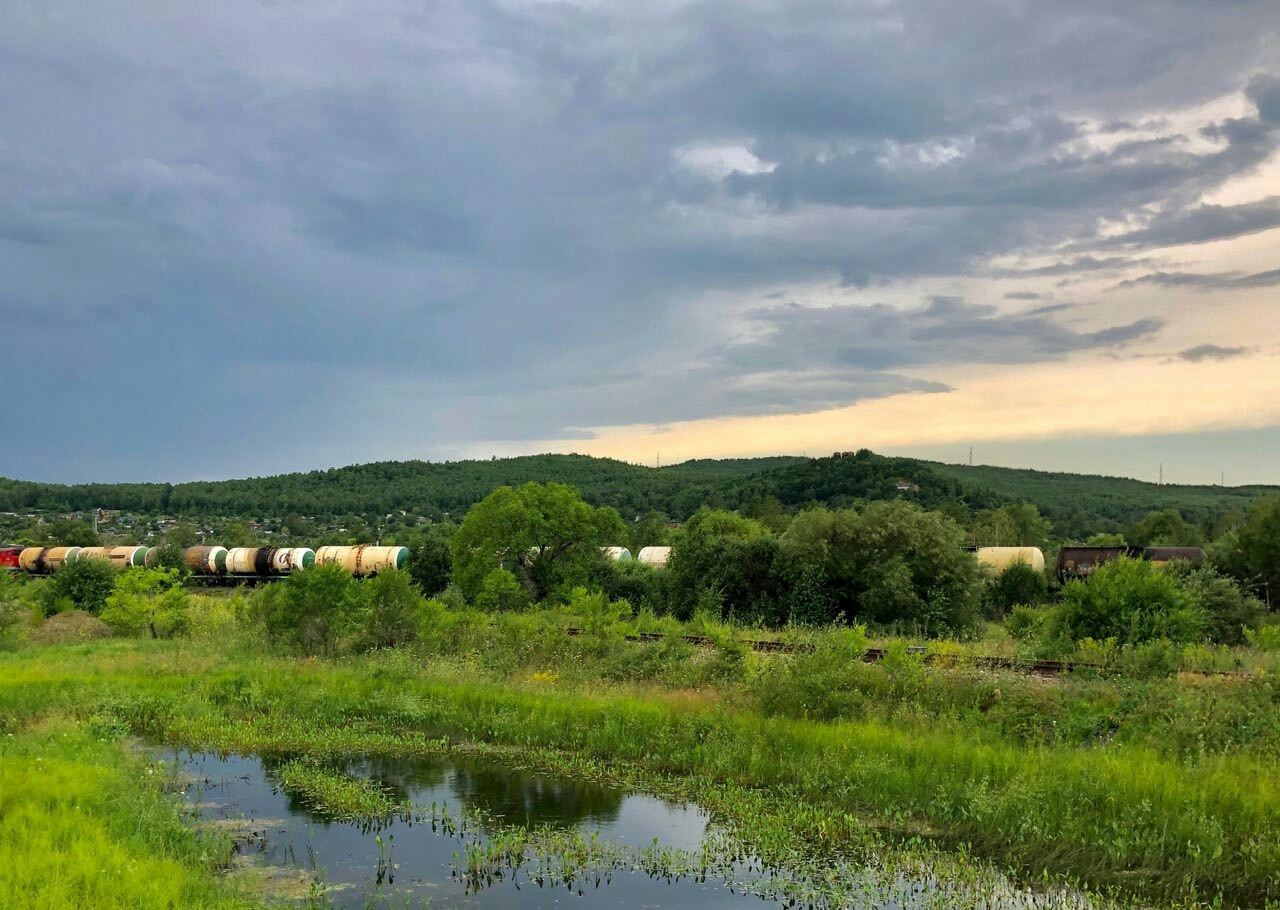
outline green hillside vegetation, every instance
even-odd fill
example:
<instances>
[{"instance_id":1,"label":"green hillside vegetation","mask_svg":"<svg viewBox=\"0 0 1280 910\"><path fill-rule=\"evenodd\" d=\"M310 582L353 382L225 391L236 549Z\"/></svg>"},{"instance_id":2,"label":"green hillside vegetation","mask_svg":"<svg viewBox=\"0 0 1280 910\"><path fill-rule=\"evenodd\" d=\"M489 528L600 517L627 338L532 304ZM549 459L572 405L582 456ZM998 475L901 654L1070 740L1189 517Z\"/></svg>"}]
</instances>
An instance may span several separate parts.
<instances>
[{"instance_id":1,"label":"green hillside vegetation","mask_svg":"<svg viewBox=\"0 0 1280 910\"><path fill-rule=\"evenodd\" d=\"M1053 522L1060 537L1083 539L1091 534L1122 530L1152 512L1175 509L1190 523L1197 524L1244 509L1266 494L1280 492L1280 487L1258 485L1233 487L1229 486L1157 484L1127 478L1006 468L981 465L973 466L921 462L936 474L971 489L978 488L988 490L1006 500L1035 503Z\"/></svg>"},{"instance_id":2,"label":"green hillside vegetation","mask_svg":"<svg viewBox=\"0 0 1280 910\"><path fill-rule=\"evenodd\" d=\"M378 518L401 511L433 521L455 521L498 486L553 482L573 485L590 505L615 507L626 522L647 515L684 522L701 507L733 509L769 523L815 504L840 509L875 501L903 499L946 514L968 527L985 512L1018 503L1032 503L1052 524L1045 539L1083 541L1094 535L1120 534L1139 544L1155 542L1196 544L1215 539L1235 525L1250 504L1279 488L1158 485L1129 479L981 466L950 465L860 451L840 457L808 458L785 456L751 459L704 459L658 468L587 456L550 454L481 461L435 462L384 462L248 479L167 484L140 483L59 485L0 479L0 512L70 512L101 508L151 516L284 518L297 515L362 518L381 528ZM1140 527L1151 513L1165 513L1161 527Z\"/></svg>"}]
</instances>

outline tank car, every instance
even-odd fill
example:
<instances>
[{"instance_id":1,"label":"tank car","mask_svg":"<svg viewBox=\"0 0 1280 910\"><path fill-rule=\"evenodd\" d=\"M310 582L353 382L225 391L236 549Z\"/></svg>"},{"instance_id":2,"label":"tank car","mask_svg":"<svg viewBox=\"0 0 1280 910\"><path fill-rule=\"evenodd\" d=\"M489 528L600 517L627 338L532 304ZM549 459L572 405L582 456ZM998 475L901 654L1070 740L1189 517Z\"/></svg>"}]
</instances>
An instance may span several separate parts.
<instances>
[{"instance_id":1,"label":"tank car","mask_svg":"<svg viewBox=\"0 0 1280 910\"><path fill-rule=\"evenodd\" d=\"M136 567L145 565L148 548L140 546L129 545L125 546L103 547L85 547L80 549L78 559L103 559L118 567Z\"/></svg>"},{"instance_id":2,"label":"tank car","mask_svg":"<svg viewBox=\"0 0 1280 910\"><path fill-rule=\"evenodd\" d=\"M668 546L649 546L641 549L637 555L637 560L642 563L656 567L665 567L670 558L672 548Z\"/></svg>"},{"instance_id":3,"label":"tank car","mask_svg":"<svg viewBox=\"0 0 1280 910\"><path fill-rule=\"evenodd\" d=\"M601 547L601 551L609 560L620 562L628 562L633 560L633 556L628 548L612 546L614 547Z\"/></svg>"},{"instance_id":4,"label":"tank car","mask_svg":"<svg viewBox=\"0 0 1280 910\"><path fill-rule=\"evenodd\" d=\"M34 574L46 574L56 571L65 565L73 563L78 559L81 551L81 547L29 547L23 549L19 555L19 566L22 570Z\"/></svg>"},{"instance_id":5,"label":"tank car","mask_svg":"<svg viewBox=\"0 0 1280 910\"><path fill-rule=\"evenodd\" d=\"M1037 572L1043 572L1045 567L1045 559L1042 551L1036 547L976 547L973 551L978 562L988 567L996 573L1000 573L1016 563L1024 563Z\"/></svg>"},{"instance_id":6,"label":"tank car","mask_svg":"<svg viewBox=\"0 0 1280 910\"><path fill-rule=\"evenodd\" d=\"M315 563L321 565L340 565L355 576L371 576L388 569L402 569L408 564L409 550L402 546L380 546L365 544L353 546L322 546L315 552Z\"/></svg>"},{"instance_id":7,"label":"tank car","mask_svg":"<svg viewBox=\"0 0 1280 910\"><path fill-rule=\"evenodd\" d=\"M217 546L194 546L186 548L183 552L183 562L192 573L198 575L221 575L226 572L228 551L225 547Z\"/></svg>"},{"instance_id":8,"label":"tank car","mask_svg":"<svg viewBox=\"0 0 1280 910\"><path fill-rule=\"evenodd\" d=\"M291 548L248 547L244 548L232 548L226 552L225 560L226 572L231 575L264 577L288 575L292 573L309 567L315 564L315 553L309 548Z\"/></svg>"},{"instance_id":9,"label":"tank car","mask_svg":"<svg viewBox=\"0 0 1280 910\"><path fill-rule=\"evenodd\" d=\"M1198 547L1148 547L1143 550L1143 558L1156 564L1163 566L1174 560L1184 560L1197 565L1205 560L1205 551Z\"/></svg>"}]
</instances>

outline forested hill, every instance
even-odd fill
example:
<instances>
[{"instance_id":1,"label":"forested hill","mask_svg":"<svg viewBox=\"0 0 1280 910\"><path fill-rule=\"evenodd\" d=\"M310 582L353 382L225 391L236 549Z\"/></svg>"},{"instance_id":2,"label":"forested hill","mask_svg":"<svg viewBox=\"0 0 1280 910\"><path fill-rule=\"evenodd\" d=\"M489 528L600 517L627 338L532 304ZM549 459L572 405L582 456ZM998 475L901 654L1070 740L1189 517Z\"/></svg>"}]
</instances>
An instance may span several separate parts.
<instances>
[{"instance_id":1,"label":"forested hill","mask_svg":"<svg viewBox=\"0 0 1280 910\"><path fill-rule=\"evenodd\" d=\"M659 468L579 455L542 455L482 461L433 462L386 462L250 479L176 484L42 484L0 479L0 511L80 511L96 507L155 515L274 517L285 515L379 515L402 510L434 518L459 515L498 486L533 481L573 484L594 505L613 505L628 519L654 510L682 520L703 504L749 511L780 507L791 512L811 502L837 507L864 501L900 497L952 513L962 521L974 512L1009 502L1032 502L1052 519L1062 536L1080 536L1134 522L1153 509L1176 508L1192 523L1246 505L1275 487L1210 487L1149 484L1127 479L978 466L970 467L880 456L865 450L841 457L700 460Z\"/></svg>"},{"instance_id":2,"label":"forested hill","mask_svg":"<svg viewBox=\"0 0 1280 910\"><path fill-rule=\"evenodd\" d=\"M79 511L97 507L152 514L241 516L375 514L404 509L435 517L463 512L498 486L534 481L572 484L592 503L612 505L628 516L653 510L684 516L712 497L715 488L727 480L802 460L794 457L704 460L656 469L614 460L577 455L538 455L481 461L433 462L416 461L372 463L325 470L236 480L166 484L41 484L0 478L0 511Z\"/></svg>"},{"instance_id":3,"label":"forested hill","mask_svg":"<svg viewBox=\"0 0 1280 910\"><path fill-rule=\"evenodd\" d=\"M1104 530L1107 523L1121 526L1153 511L1175 508L1188 522L1198 523L1212 516L1247 507L1261 496L1280 492L1280 487L1263 485L1231 486L1156 484L1127 478L1018 469L980 465L974 466L920 462L936 474L970 488L983 488L1008 501L1033 502L1066 535L1076 535Z\"/></svg>"}]
</instances>

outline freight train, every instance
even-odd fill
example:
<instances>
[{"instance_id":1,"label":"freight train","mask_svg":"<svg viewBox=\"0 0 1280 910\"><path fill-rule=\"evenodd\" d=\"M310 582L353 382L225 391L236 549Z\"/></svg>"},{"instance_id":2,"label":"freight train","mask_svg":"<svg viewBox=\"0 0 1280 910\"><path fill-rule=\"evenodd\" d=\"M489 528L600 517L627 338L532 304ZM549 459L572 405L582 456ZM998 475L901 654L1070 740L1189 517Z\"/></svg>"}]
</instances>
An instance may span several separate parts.
<instances>
[{"instance_id":1,"label":"freight train","mask_svg":"<svg viewBox=\"0 0 1280 910\"><path fill-rule=\"evenodd\" d=\"M219 546L194 546L183 550L183 561L194 578L210 583L242 583L281 578L317 565L339 565L357 577L369 577L391 568L404 569L408 562L409 550L400 546L323 546L317 551L306 547L257 547L227 548ZM118 547L0 547L0 568L18 569L36 575L50 574L81 559L102 559L120 567L143 566L156 567L160 551L156 547L122 546Z\"/></svg>"},{"instance_id":2,"label":"freight train","mask_svg":"<svg viewBox=\"0 0 1280 910\"><path fill-rule=\"evenodd\" d=\"M1065 546L1064 546L1060 551L1056 568L1058 580L1064 584L1070 580L1086 578L1100 566L1122 557L1146 560L1162 566L1174 560L1184 560L1198 566L1205 558L1205 551L1198 547Z\"/></svg>"}]
</instances>

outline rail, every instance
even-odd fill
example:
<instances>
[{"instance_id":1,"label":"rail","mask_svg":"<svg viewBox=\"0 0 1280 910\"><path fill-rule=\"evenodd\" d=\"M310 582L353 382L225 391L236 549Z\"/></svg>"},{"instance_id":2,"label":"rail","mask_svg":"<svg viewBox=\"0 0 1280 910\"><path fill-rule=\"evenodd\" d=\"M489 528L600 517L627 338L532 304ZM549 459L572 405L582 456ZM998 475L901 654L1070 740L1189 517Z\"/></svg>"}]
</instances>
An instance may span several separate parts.
<instances>
[{"instance_id":1,"label":"rail","mask_svg":"<svg viewBox=\"0 0 1280 910\"><path fill-rule=\"evenodd\" d=\"M1007 670L1042 676L1056 676L1082 670L1106 672L1107 666L1090 662L1049 659L1030 660L1008 657L973 655L931 655L921 646L910 646L908 653L922 654L925 665L960 666ZM795 653L812 649L813 645L766 639L739 639L740 643L755 651L779 653ZM642 632L624 635L626 640L637 642L657 642L668 638L664 633ZM868 646L861 658L864 663L876 663L888 656L888 649ZM714 639L706 635L686 634L675 637L695 646L711 646L716 643ZM1236 671L1210 670L1184 670L1183 672L1206 676L1245 676L1249 675ZM585 630L577 627L567 627L566 634L573 636L585 634Z\"/></svg>"}]
</instances>

